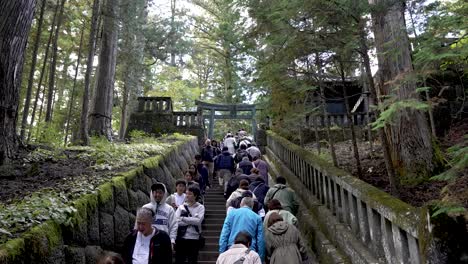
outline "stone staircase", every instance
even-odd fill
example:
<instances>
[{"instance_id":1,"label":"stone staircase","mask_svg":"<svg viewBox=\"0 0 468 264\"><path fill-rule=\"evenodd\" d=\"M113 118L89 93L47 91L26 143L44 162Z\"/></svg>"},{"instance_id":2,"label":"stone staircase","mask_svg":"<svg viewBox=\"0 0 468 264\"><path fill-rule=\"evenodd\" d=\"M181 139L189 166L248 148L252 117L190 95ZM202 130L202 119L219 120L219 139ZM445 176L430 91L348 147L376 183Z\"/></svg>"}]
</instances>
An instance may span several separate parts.
<instances>
[{"instance_id":1,"label":"stone staircase","mask_svg":"<svg viewBox=\"0 0 468 264\"><path fill-rule=\"evenodd\" d=\"M226 214L225 200L223 194L223 189L218 185L214 181L213 188L206 191L204 203L205 207L205 220L203 226L203 235L205 236L206 242L205 246L199 253L198 263L202 264L212 264L216 263L217 258L219 254L218 250L219 248L219 238L222 228Z\"/></svg>"}]
</instances>

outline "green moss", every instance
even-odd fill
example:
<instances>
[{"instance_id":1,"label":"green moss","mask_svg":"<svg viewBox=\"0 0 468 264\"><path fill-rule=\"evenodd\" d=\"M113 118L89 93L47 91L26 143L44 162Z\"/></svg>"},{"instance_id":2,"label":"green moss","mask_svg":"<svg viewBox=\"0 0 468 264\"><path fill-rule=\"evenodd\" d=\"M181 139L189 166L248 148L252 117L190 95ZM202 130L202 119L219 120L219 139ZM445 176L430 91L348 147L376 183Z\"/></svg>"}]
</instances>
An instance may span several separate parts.
<instances>
[{"instance_id":1,"label":"green moss","mask_svg":"<svg viewBox=\"0 0 468 264\"><path fill-rule=\"evenodd\" d=\"M25 242L23 238L17 238L8 241L0 246L0 263L14 263L19 262L18 259L19 257L23 256L25 249Z\"/></svg>"},{"instance_id":2,"label":"green moss","mask_svg":"<svg viewBox=\"0 0 468 264\"><path fill-rule=\"evenodd\" d=\"M99 186L99 202L101 203L105 203L110 200L113 196L113 187L112 183L106 183Z\"/></svg>"},{"instance_id":3,"label":"green moss","mask_svg":"<svg viewBox=\"0 0 468 264\"><path fill-rule=\"evenodd\" d=\"M42 224L33 228L27 233L25 235L25 244L30 252L34 255L40 257L38 258L43 258L48 256L52 250L54 248L61 244L62 236L60 226L52 220L50 220Z\"/></svg>"},{"instance_id":4,"label":"green moss","mask_svg":"<svg viewBox=\"0 0 468 264\"><path fill-rule=\"evenodd\" d=\"M123 176L118 176L120 177L114 177L112 180L114 187L118 189L123 190L127 189L127 187L125 179Z\"/></svg>"},{"instance_id":5,"label":"green moss","mask_svg":"<svg viewBox=\"0 0 468 264\"><path fill-rule=\"evenodd\" d=\"M143 166L147 168L155 168L159 166L160 162L164 161L162 155L157 155L159 156L152 157L147 159L142 162Z\"/></svg>"}]
</instances>

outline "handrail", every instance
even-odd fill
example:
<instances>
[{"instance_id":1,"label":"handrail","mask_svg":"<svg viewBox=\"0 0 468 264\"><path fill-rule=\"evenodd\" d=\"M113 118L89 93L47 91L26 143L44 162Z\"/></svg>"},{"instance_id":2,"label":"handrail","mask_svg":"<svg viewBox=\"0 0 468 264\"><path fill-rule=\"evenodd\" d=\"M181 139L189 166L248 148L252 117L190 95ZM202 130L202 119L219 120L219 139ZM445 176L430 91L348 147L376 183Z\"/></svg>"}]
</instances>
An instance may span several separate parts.
<instances>
[{"instance_id":1,"label":"handrail","mask_svg":"<svg viewBox=\"0 0 468 264\"><path fill-rule=\"evenodd\" d=\"M350 125L351 121L346 113L342 113L336 114L329 113L325 115L321 114L315 115L307 115L305 119L306 125L320 127L324 127L328 124L331 126L345 127ZM354 125L361 126L367 125L375 120L375 116L373 112L365 113L367 112L356 112L351 114L351 118Z\"/></svg>"},{"instance_id":2,"label":"handrail","mask_svg":"<svg viewBox=\"0 0 468 264\"><path fill-rule=\"evenodd\" d=\"M200 126L198 118L198 112L181 111L179 112L173 112L173 122L176 127L187 127L191 128Z\"/></svg>"},{"instance_id":3,"label":"handrail","mask_svg":"<svg viewBox=\"0 0 468 264\"><path fill-rule=\"evenodd\" d=\"M422 263L422 255L419 250L425 246L421 241L428 229L427 214L423 209L413 207L394 197L350 175L346 172L321 159L317 156L271 131L267 131L267 146L296 176L307 190L336 217L338 221L348 226L359 240L369 247L370 251L376 255L386 259L388 263Z\"/></svg>"}]
</instances>

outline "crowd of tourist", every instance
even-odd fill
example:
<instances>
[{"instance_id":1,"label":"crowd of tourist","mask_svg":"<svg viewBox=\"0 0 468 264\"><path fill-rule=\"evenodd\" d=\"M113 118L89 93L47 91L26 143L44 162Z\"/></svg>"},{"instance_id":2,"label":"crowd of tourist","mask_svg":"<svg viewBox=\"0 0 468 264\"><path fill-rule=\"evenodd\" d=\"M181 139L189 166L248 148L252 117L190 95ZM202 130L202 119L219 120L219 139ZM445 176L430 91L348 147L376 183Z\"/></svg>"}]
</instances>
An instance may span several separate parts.
<instances>
[{"instance_id":1,"label":"crowd of tourist","mask_svg":"<svg viewBox=\"0 0 468 264\"><path fill-rule=\"evenodd\" d=\"M229 132L219 144L214 140L207 140L199 155L194 156L195 162L184 173L184 179L178 179L175 184L175 192L171 195L163 183L156 183L151 186L150 202L137 210L134 230L126 238L122 252L122 261L127 264L170 263L198 263L199 250L205 245L201 232L205 214L204 193L218 183L223 190L226 201L226 214L219 240L219 255L216 264L302 263L308 258L297 227L298 202L295 193L286 184L286 179L278 176L275 184L269 188L268 164L263 160L261 152L244 130L239 130L235 137ZM101 262L105 263L120 263L118 262Z\"/></svg>"}]
</instances>

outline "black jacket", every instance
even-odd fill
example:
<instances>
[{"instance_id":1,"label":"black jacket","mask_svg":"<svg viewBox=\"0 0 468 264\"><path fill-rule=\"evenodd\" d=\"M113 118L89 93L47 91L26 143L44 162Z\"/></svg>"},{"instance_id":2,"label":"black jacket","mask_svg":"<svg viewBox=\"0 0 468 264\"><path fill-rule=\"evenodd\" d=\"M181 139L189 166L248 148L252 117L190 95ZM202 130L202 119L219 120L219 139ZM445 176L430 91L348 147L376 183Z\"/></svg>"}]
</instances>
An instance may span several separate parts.
<instances>
[{"instance_id":1,"label":"black jacket","mask_svg":"<svg viewBox=\"0 0 468 264\"><path fill-rule=\"evenodd\" d=\"M172 264L172 248L171 241L169 235L165 232L161 230L156 230L155 234L151 239L150 247L150 251L148 264L153 264L157 263L162 264ZM132 263L132 258L136 241L138 231L136 229L125 238L122 256L124 259L125 263L130 264Z\"/></svg>"}]
</instances>

